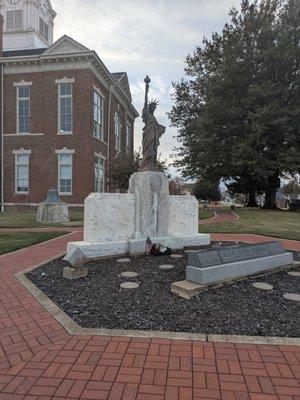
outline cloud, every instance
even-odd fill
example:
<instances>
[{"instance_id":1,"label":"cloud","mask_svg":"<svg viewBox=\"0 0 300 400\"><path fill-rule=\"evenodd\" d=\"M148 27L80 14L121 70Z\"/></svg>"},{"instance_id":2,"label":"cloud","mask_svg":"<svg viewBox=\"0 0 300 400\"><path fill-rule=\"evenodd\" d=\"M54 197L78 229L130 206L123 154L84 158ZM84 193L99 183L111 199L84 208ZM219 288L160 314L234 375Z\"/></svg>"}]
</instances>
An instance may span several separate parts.
<instances>
[{"instance_id":1,"label":"cloud","mask_svg":"<svg viewBox=\"0 0 300 400\"><path fill-rule=\"evenodd\" d=\"M179 82L184 75L184 61L187 55L193 52L196 45L200 45L204 35L209 37L213 31L220 31L228 18L228 9L239 6L240 0L84 0L52 0L52 5L58 15L55 21L55 40L66 33L91 49L95 50L103 61L112 72L126 70L128 74L135 107L141 112L144 100L144 78L147 74L151 77L150 96L158 99L160 103L156 115L159 123L167 126L166 134L162 137L160 149L163 158L168 158L177 142L174 138L177 134L176 129L171 127L167 115L173 106L170 97L172 89L172 81ZM142 130L142 122L140 117L136 122L135 129L136 148L140 146Z\"/></svg>"}]
</instances>

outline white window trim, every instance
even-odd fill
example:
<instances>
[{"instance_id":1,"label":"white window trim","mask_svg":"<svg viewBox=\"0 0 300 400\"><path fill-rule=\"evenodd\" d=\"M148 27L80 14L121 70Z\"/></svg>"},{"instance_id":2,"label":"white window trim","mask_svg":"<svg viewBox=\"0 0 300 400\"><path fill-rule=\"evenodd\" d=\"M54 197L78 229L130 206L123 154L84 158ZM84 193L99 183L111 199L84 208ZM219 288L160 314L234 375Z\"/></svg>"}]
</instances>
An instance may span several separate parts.
<instances>
[{"instance_id":1,"label":"white window trim","mask_svg":"<svg viewBox=\"0 0 300 400\"><path fill-rule=\"evenodd\" d=\"M69 78L65 77L61 79L56 79L55 82L57 85L69 83L75 83L75 78Z\"/></svg>"},{"instance_id":2,"label":"white window trim","mask_svg":"<svg viewBox=\"0 0 300 400\"><path fill-rule=\"evenodd\" d=\"M106 157L101 154L103 153L96 153L95 151L94 156L102 159L105 161L108 159Z\"/></svg>"},{"instance_id":3,"label":"white window trim","mask_svg":"<svg viewBox=\"0 0 300 400\"><path fill-rule=\"evenodd\" d=\"M133 127L132 123L130 123L127 119L126 126L126 153L127 155L130 151L131 147L132 135L133 137L132 132ZM128 126L129 128L129 136L128 133ZM128 136L129 138L129 144L128 141Z\"/></svg>"},{"instance_id":4,"label":"white window trim","mask_svg":"<svg viewBox=\"0 0 300 400\"><path fill-rule=\"evenodd\" d=\"M93 89L105 100L105 96L99 87L95 85L93 85Z\"/></svg>"},{"instance_id":5,"label":"white window trim","mask_svg":"<svg viewBox=\"0 0 300 400\"><path fill-rule=\"evenodd\" d=\"M28 81L28 82L24 80L19 81L21 82L14 82L13 85L15 87L28 86L32 86L33 84L33 82L32 81Z\"/></svg>"},{"instance_id":6,"label":"white window trim","mask_svg":"<svg viewBox=\"0 0 300 400\"><path fill-rule=\"evenodd\" d=\"M40 16L39 19L39 33L46 42L48 42L49 41L50 31L49 23L46 22L45 19ZM46 31L45 29L47 26L47 38L45 35ZM41 28L42 26L42 30L41 32Z\"/></svg>"},{"instance_id":7,"label":"white window trim","mask_svg":"<svg viewBox=\"0 0 300 400\"><path fill-rule=\"evenodd\" d=\"M107 145L107 143L104 139L105 135L104 133L105 123L105 97L101 92L101 91L94 86L94 91L102 98L103 102L103 117L102 129L102 133L103 139L101 138L96 137L94 134L94 108L95 104L94 97L94 92L93 95L93 130L92 137L97 140Z\"/></svg>"},{"instance_id":8,"label":"white window trim","mask_svg":"<svg viewBox=\"0 0 300 400\"><path fill-rule=\"evenodd\" d=\"M73 154L76 152L74 151L76 150L72 149L62 148L64 149L55 150L55 154Z\"/></svg>"},{"instance_id":9,"label":"white window trim","mask_svg":"<svg viewBox=\"0 0 300 400\"><path fill-rule=\"evenodd\" d=\"M13 150L13 154L16 155L28 154L29 156L32 152L30 148L30 150L26 150L23 148L18 149L20 150Z\"/></svg>"},{"instance_id":10,"label":"white window trim","mask_svg":"<svg viewBox=\"0 0 300 400\"><path fill-rule=\"evenodd\" d=\"M28 196L29 194L29 157L31 153L31 150L26 150L22 148L18 150L13 150L13 154L15 155L15 195L19 195ZM19 192L17 189L18 185L17 184L17 169L18 163L17 159L18 155L28 155L28 191L26 192Z\"/></svg>"},{"instance_id":11,"label":"white window trim","mask_svg":"<svg viewBox=\"0 0 300 400\"><path fill-rule=\"evenodd\" d=\"M96 193L104 193L105 191L105 182L106 178L105 174L106 162L106 158L100 153L94 153L95 157L95 158L97 158L98 169L99 167L99 161L102 160L103 160L103 183L102 190L103 191L99 192L96 187L95 188ZM95 177L95 182L96 180L96 175ZM99 175L98 178L99 180ZM96 162L95 163L96 165Z\"/></svg>"},{"instance_id":12,"label":"white window trim","mask_svg":"<svg viewBox=\"0 0 300 400\"><path fill-rule=\"evenodd\" d=\"M54 81L57 83L58 87L58 133L56 134L61 135L71 135L73 134L74 126L74 122L73 117L74 119L73 100L73 84L75 81L75 79L74 79L63 78L63 79ZM61 117L60 113L61 109L61 104L60 85L63 84L70 84L68 83L72 84L71 102L72 118L72 131L69 131L61 132ZM66 96L64 97L70 97L68 96L70 95Z\"/></svg>"},{"instance_id":13,"label":"white window trim","mask_svg":"<svg viewBox=\"0 0 300 400\"><path fill-rule=\"evenodd\" d=\"M115 149L117 152L121 152L122 146L122 123L120 114L117 110L114 117L114 129L115 145ZM116 134L116 119L117 115L119 116L120 124L120 132L119 141L119 147L117 147Z\"/></svg>"},{"instance_id":14,"label":"white window trim","mask_svg":"<svg viewBox=\"0 0 300 400\"><path fill-rule=\"evenodd\" d=\"M10 32L13 31L19 31L23 29L24 25L24 13L22 9L18 8L15 9L6 11L6 18L8 21L8 13L14 13L14 19L13 21L15 26L16 18L16 12L21 12L21 26L19 27L14 26L12 27L8 27L8 23L6 20L6 30Z\"/></svg>"},{"instance_id":15,"label":"white window trim","mask_svg":"<svg viewBox=\"0 0 300 400\"><path fill-rule=\"evenodd\" d=\"M19 88L22 87L27 87L27 85L25 85L25 81L21 81L19 85L18 83L16 86L16 134L21 135L29 135L31 130L31 90L31 85L29 85L29 110L30 126L30 130L27 132L20 132L19 110L19 99L20 101L19 94Z\"/></svg>"},{"instance_id":16,"label":"white window trim","mask_svg":"<svg viewBox=\"0 0 300 400\"><path fill-rule=\"evenodd\" d=\"M61 149L63 150L56 150L55 152L58 156L58 161L57 159L58 165L58 194L62 196L72 196L73 194L73 155L75 152L75 150ZM69 192L61 192L60 189L60 168L61 164L60 159L60 155L64 155L62 154L70 154L71 156L71 191Z\"/></svg>"}]
</instances>

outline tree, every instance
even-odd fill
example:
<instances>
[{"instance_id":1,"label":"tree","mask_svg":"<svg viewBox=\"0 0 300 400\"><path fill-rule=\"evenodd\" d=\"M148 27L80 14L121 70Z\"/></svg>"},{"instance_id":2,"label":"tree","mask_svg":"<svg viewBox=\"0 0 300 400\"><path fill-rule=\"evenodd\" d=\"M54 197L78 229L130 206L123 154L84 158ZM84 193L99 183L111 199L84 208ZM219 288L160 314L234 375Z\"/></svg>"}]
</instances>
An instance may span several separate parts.
<instances>
[{"instance_id":1,"label":"tree","mask_svg":"<svg viewBox=\"0 0 300 400\"><path fill-rule=\"evenodd\" d=\"M169 181L169 189L170 195L183 195L185 191L184 184L184 180L179 176L177 176L175 177Z\"/></svg>"},{"instance_id":2,"label":"tree","mask_svg":"<svg viewBox=\"0 0 300 400\"><path fill-rule=\"evenodd\" d=\"M198 200L211 201L220 201L221 199L221 193L219 187L219 182L212 183L199 180L196 184L194 191L194 195Z\"/></svg>"},{"instance_id":3,"label":"tree","mask_svg":"<svg viewBox=\"0 0 300 400\"><path fill-rule=\"evenodd\" d=\"M127 191L129 185L129 181L130 177L133 173L138 171L142 164L142 158L141 151L137 151L132 155L119 153L115 159L111 162L109 171L109 175L110 185L113 186L121 191ZM157 164L159 170L165 172L167 171L167 163L159 157Z\"/></svg>"},{"instance_id":4,"label":"tree","mask_svg":"<svg viewBox=\"0 0 300 400\"><path fill-rule=\"evenodd\" d=\"M297 105L299 93L299 49L298 45L300 37L299 20L300 4L295 0L263 0L252 4L247 0L242 0L240 13L233 8L230 12L231 21L225 25L221 33L214 33L210 40L204 38L202 47L197 47L193 55L187 57L186 77L181 83L175 84L174 105L170 114L172 124L178 128L180 145L176 153L176 163L185 177L204 178L213 182L222 178L239 182L249 191L252 199L262 186L266 197L265 208L275 208L276 191L280 184L280 175L287 172L293 174L300 169L300 139L299 128L300 111Z\"/></svg>"}]
</instances>

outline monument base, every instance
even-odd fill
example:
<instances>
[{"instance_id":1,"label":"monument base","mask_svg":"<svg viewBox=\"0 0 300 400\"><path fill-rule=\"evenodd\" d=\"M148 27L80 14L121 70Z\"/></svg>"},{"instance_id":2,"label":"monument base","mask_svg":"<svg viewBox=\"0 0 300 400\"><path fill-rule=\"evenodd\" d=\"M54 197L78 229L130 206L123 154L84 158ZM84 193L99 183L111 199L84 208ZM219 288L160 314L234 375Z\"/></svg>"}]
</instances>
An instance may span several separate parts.
<instances>
[{"instance_id":1,"label":"monument base","mask_svg":"<svg viewBox=\"0 0 300 400\"><path fill-rule=\"evenodd\" d=\"M71 254L77 250L80 249L88 260L94 260L109 256L130 254L129 255L145 254L146 246L146 239L129 239L131 240L113 241L109 241L96 243L84 242L68 242L67 253ZM186 247L193 246L194 247L209 245L210 243L210 235L206 234L197 234L195 235L181 235L152 238L152 243L159 243L172 248L174 250L182 250Z\"/></svg>"},{"instance_id":2,"label":"monument base","mask_svg":"<svg viewBox=\"0 0 300 400\"><path fill-rule=\"evenodd\" d=\"M58 203L39 203L38 207L37 216L37 221L40 222L58 223L69 222L69 216L68 205L65 203L60 202Z\"/></svg>"}]
</instances>

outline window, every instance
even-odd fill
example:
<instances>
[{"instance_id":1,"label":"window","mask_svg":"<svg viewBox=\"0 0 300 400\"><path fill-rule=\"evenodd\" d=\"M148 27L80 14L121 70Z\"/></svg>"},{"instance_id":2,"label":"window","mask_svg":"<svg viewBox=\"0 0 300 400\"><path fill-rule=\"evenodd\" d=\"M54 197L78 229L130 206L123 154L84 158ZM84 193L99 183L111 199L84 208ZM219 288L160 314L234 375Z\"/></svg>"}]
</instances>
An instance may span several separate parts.
<instances>
[{"instance_id":1,"label":"window","mask_svg":"<svg viewBox=\"0 0 300 400\"><path fill-rule=\"evenodd\" d=\"M95 192L102 193L100 192L104 192L105 180L105 161L104 159L100 157L96 157L95 160Z\"/></svg>"},{"instance_id":2,"label":"window","mask_svg":"<svg viewBox=\"0 0 300 400\"><path fill-rule=\"evenodd\" d=\"M8 11L6 15L6 25L7 29L21 29L23 26L23 15L22 10L15 10L13 11Z\"/></svg>"},{"instance_id":3,"label":"window","mask_svg":"<svg viewBox=\"0 0 300 400\"><path fill-rule=\"evenodd\" d=\"M27 194L29 191L29 154L16 154L15 157L15 189L16 193L23 194Z\"/></svg>"},{"instance_id":4,"label":"window","mask_svg":"<svg viewBox=\"0 0 300 400\"><path fill-rule=\"evenodd\" d=\"M94 109L93 136L103 141L104 141L104 100L103 98L98 92L94 91Z\"/></svg>"},{"instance_id":5,"label":"window","mask_svg":"<svg viewBox=\"0 0 300 400\"><path fill-rule=\"evenodd\" d=\"M117 113L116 111L114 120L115 124L115 148L117 151L121 151L121 128L122 128L120 116L118 112Z\"/></svg>"},{"instance_id":6,"label":"window","mask_svg":"<svg viewBox=\"0 0 300 400\"><path fill-rule=\"evenodd\" d=\"M49 38L49 28L45 21L41 18L39 20L39 31L40 33L47 42Z\"/></svg>"},{"instance_id":7,"label":"window","mask_svg":"<svg viewBox=\"0 0 300 400\"><path fill-rule=\"evenodd\" d=\"M18 87L17 88L17 133L29 133L30 131L30 87L28 86L20 86Z\"/></svg>"},{"instance_id":8,"label":"window","mask_svg":"<svg viewBox=\"0 0 300 400\"><path fill-rule=\"evenodd\" d=\"M126 126L126 153L130 153L131 149L131 141L132 131L132 127L130 123L127 123Z\"/></svg>"},{"instance_id":9,"label":"window","mask_svg":"<svg viewBox=\"0 0 300 400\"><path fill-rule=\"evenodd\" d=\"M58 106L59 116L59 133L72 133L73 127L73 120L72 122L73 116L72 93L73 91L72 84L68 83L63 84L59 84L58 88L59 92L59 102Z\"/></svg>"},{"instance_id":10,"label":"window","mask_svg":"<svg viewBox=\"0 0 300 400\"><path fill-rule=\"evenodd\" d=\"M68 195L72 194L72 168L73 158L72 154L59 154L58 157L58 180L59 194L64 195Z\"/></svg>"}]
</instances>

